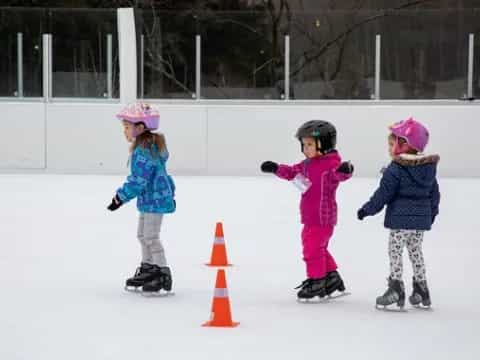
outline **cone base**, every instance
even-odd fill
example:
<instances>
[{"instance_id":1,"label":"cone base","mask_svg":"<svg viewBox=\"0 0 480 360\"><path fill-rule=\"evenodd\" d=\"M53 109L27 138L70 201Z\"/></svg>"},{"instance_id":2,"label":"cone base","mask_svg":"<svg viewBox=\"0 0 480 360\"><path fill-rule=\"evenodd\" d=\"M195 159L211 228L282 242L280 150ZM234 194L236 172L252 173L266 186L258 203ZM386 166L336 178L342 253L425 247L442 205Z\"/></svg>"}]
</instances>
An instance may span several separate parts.
<instances>
[{"instance_id":1,"label":"cone base","mask_svg":"<svg viewBox=\"0 0 480 360\"><path fill-rule=\"evenodd\" d=\"M206 266L213 267L230 267L234 265L232 264L219 264L205 263Z\"/></svg>"},{"instance_id":2,"label":"cone base","mask_svg":"<svg viewBox=\"0 0 480 360\"><path fill-rule=\"evenodd\" d=\"M235 327L239 325L241 323L237 322L231 322L230 324L218 323L214 322L216 321L208 321L203 324L202 323L202 327Z\"/></svg>"}]
</instances>

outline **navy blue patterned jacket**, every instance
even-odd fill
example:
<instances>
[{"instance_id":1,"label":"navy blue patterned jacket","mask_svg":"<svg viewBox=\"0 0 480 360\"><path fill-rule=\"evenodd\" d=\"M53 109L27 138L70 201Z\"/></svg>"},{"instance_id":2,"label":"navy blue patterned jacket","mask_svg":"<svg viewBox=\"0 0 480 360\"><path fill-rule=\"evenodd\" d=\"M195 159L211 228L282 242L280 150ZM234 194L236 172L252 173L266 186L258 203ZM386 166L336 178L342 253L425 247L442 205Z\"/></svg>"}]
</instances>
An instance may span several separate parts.
<instances>
[{"instance_id":1,"label":"navy blue patterned jacket","mask_svg":"<svg viewBox=\"0 0 480 360\"><path fill-rule=\"evenodd\" d=\"M435 217L439 211L440 196L438 183L436 179L436 170L439 159L437 155L430 156L404 155L394 159L384 171L378 188L370 199L362 208L365 215L370 216L377 214L386 206L386 211L384 224L386 228L393 229L418 230L430 230Z\"/></svg>"}]
</instances>

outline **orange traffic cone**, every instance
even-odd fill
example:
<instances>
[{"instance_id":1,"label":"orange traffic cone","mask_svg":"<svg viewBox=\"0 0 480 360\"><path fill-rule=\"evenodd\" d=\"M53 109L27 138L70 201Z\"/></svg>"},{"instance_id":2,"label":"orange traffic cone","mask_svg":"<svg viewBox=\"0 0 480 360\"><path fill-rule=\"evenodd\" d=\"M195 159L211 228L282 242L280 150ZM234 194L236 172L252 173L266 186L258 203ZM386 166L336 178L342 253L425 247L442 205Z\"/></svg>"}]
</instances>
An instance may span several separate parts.
<instances>
[{"instance_id":1,"label":"orange traffic cone","mask_svg":"<svg viewBox=\"0 0 480 360\"><path fill-rule=\"evenodd\" d=\"M212 327L235 327L240 323L232 321L230 305L227 286L226 281L225 270L219 269L217 272L216 283L215 287L213 300L212 305L212 312L210 321L206 322L201 326Z\"/></svg>"},{"instance_id":2,"label":"orange traffic cone","mask_svg":"<svg viewBox=\"0 0 480 360\"><path fill-rule=\"evenodd\" d=\"M228 263L226 249L223 230L223 226L221 222L216 222L215 236L211 256L210 263L205 265L212 266L232 266Z\"/></svg>"}]
</instances>

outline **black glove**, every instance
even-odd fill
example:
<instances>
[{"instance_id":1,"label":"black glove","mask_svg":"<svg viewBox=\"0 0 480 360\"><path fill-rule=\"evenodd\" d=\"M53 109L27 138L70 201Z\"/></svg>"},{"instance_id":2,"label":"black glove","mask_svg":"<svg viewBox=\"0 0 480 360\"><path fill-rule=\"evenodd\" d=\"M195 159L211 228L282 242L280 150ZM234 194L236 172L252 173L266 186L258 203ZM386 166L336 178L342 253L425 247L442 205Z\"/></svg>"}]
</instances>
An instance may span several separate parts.
<instances>
[{"instance_id":1,"label":"black glove","mask_svg":"<svg viewBox=\"0 0 480 360\"><path fill-rule=\"evenodd\" d=\"M345 174L349 174L353 173L354 169L354 167L349 161L347 162L342 162L340 166L337 168L337 172L343 173Z\"/></svg>"},{"instance_id":2,"label":"black glove","mask_svg":"<svg viewBox=\"0 0 480 360\"><path fill-rule=\"evenodd\" d=\"M431 220L432 225L433 225L435 221L436 215L433 215L432 218L432 222Z\"/></svg>"},{"instance_id":3,"label":"black glove","mask_svg":"<svg viewBox=\"0 0 480 360\"><path fill-rule=\"evenodd\" d=\"M359 220L363 220L367 215L364 209L359 209L357 213L357 217Z\"/></svg>"},{"instance_id":4,"label":"black glove","mask_svg":"<svg viewBox=\"0 0 480 360\"><path fill-rule=\"evenodd\" d=\"M118 196L119 195L115 195L115 196L112 200L110 204L107 208L108 210L113 211L117 210L119 207L123 205L123 203Z\"/></svg>"},{"instance_id":5,"label":"black glove","mask_svg":"<svg viewBox=\"0 0 480 360\"><path fill-rule=\"evenodd\" d=\"M266 161L261 164L261 171L263 172L272 173L276 173L276 172L278 169L278 164L274 162L270 161Z\"/></svg>"}]
</instances>

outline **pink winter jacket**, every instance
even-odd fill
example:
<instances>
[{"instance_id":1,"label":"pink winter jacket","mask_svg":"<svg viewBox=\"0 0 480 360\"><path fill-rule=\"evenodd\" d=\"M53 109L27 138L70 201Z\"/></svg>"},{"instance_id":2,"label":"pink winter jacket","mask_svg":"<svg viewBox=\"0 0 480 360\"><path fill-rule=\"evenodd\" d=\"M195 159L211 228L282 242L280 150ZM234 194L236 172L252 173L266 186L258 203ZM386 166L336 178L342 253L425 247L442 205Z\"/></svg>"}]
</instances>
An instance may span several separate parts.
<instances>
[{"instance_id":1,"label":"pink winter jacket","mask_svg":"<svg viewBox=\"0 0 480 360\"><path fill-rule=\"evenodd\" d=\"M302 196L300 205L301 217L301 222L306 225L329 226L334 226L337 222L337 214L336 191L340 181L344 181L350 178L353 174L345 174L336 171L342 162L338 152L334 151L325 155L305 160L292 166L286 165L279 165L276 175L281 178L288 180L292 180L297 174L301 173L311 181L311 186Z\"/></svg>"}]
</instances>

